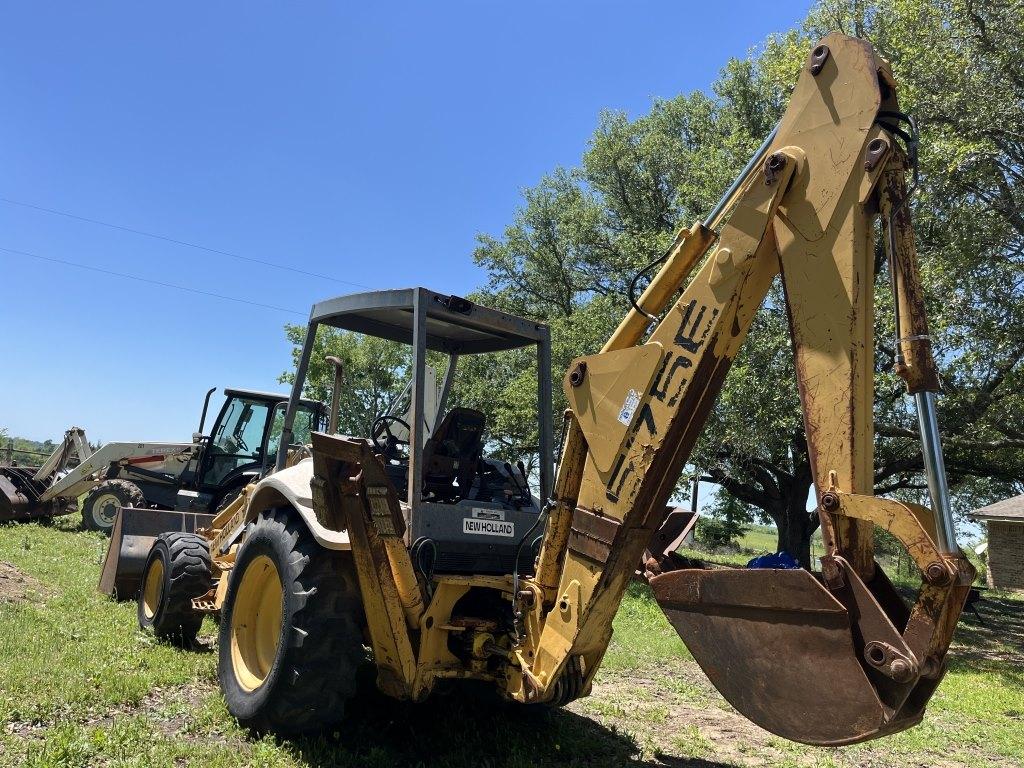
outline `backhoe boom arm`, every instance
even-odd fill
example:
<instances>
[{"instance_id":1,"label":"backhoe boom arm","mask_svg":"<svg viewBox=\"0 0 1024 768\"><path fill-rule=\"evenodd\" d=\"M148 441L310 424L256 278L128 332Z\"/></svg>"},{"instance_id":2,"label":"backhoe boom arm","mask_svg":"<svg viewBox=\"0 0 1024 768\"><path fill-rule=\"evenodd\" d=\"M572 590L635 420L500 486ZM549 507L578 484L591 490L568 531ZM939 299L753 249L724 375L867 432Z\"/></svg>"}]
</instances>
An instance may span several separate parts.
<instances>
[{"instance_id":1,"label":"backhoe boom arm","mask_svg":"<svg viewBox=\"0 0 1024 768\"><path fill-rule=\"evenodd\" d=\"M517 699L547 701L588 690L610 639L612 620L647 541L662 522L666 506L754 316L777 276L782 280L825 546L822 576L805 571L673 571L652 578L656 597L713 681L740 711L781 736L810 743L833 744L864 740L916 723L944 668L943 658L974 572L955 545L948 515L873 497L873 223L882 211L898 306L899 371L925 408L938 387L927 335L904 177L908 163L891 124L900 116L889 66L863 41L832 34L813 50L770 146L736 191L731 215L717 237L700 223L684 232L640 303L646 313L660 314L704 253L712 251L643 344L639 344L648 319L633 309L601 353L575 360L564 383L571 411L548 527L535 578L525 583L537 598L519 608L531 614L526 638L517 652L523 672ZM888 527L922 564L927 582L917 605L908 612L873 559L873 526ZM944 479L932 473L933 493L944 492ZM942 462L937 439L927 449Z\"/></svg>"}]
</instances>

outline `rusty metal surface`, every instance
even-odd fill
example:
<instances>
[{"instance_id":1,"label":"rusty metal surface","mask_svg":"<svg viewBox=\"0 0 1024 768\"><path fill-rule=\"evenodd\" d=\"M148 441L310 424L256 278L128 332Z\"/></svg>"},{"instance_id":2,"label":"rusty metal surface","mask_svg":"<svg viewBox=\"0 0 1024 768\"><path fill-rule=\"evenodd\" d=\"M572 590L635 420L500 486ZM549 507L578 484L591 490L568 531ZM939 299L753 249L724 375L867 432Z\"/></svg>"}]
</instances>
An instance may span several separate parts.
<instances>
[{"instance_id":1,"label":"rusty metal surface","mask_svg":"<svg viewBox=\"0 0 1024 768\"><path fill-rule=\"evenodd\" d=\"M646 548L645 556L650 556L658 559L675 551L681 546L688 535L693 531L699 517L699 513L694 511L672 507L659 528L652 536Z\"/></svg>"},{"instance_id":2,"label":"rusty metal surface","mask_svg":"<svg viewBox=\"0 0 1024 768\"><path fill-rule=\"evenodd\" d=\"M866 583L844 558L830 555L822 558L823 574L819 576L803 570L721 569L712 570L678 569L649 580L657 601L710 680L736 709L762 727L788 739L821 746L854 743L901 731L918 723L945 670L945 655L974 571L965 569L942 587L924 585L916 604L909 611L879 566Z\"/></svg>"},{"instance_id":3,"label":"rusty metal surface","mask_svg":"<svg viewBox=\"0 0 1024 768\"><path fill-rule=\"evenodd\" d=\"M784 738L815 745L835 745L862 741L878 734L887 725L885 711L863 669L854 646L849 613L809 572L802 570L680 570L658 576L650 581L657 601L705 673L726 699L742 714L760 726Z\"/></svg>"},{"instance_id":4,"label":"rusty metal surface","mask_svg":"<svg viewBox=\"0 0 1024 768\"><path fill-rule=\"evenodd\" d=\"M0 471L0 521L6 521L28 516L31 502L19 485L15 485L15 481L21 478L9 477L5 469Z\"/></svg>"},{"instance_id":5,"label":"rusty metal surface","mask_svg":"<svg viewBox=\"0 0 1024 768\"><path fill-rule=\"evenodd\" d=\"M634 579L645 581L660 573L683 568L701 568L703 564L680 555L677 551L695 528L699 516L698 512L670 506L670 510L661 525L650 538L641 560L634 574Z\"/></svg>"},{"instance_id":6,"label":"rusty metal surface","mask_svg":"<svg viewBox=\"0 0 1024 768\"><path fill-rule=\"evenodd\" d=\"M584 509L577 508L573 515L568 544L569 550L600 563L606 562L621 524L616 520L598 515Z\"/></svg>"},{"instance_id":7,"label":"rusty metal surface","mask_svg":"<svg viewBox=\"0 0 1024 768\"><path fill-rule=\"evenodd\" d=\"M406 699L415 697L416 661L404 607L391 561L392 553L379 532L365 490L368 485L387 488L390 484L382 465L365 442L317 433L312 435L316 486L314 504L320 508L317 515L336 516L343 521L352 542L352 553L373 653L377 668L377 686L392 697ZM396 530L402 524L397 495L392 487L383 500L392 511L391 524ZM408 554L403 545L402 552L408 561Z\"/></svg>"},{"instance_id":8,"label":"rusty metal surface","mask_svg":"<svg viewBox=\"0 0 1024 768\"><path fill-rule=\"evenodd\" d=\"M905 203L908 193L902 159L893 159L883 173L878 196L880 217L891 267L891 280L895 282L895 292L899 307L900 326L895 333L902 357L895 361L895 371L904 381L910 394L924 391L939 392L940 388L937 369L934 361L921 281L917 261L916 243L911 218L910 206Z\"/></svg>"},{"instance_id":9,"label":"rusty metal surface","mask_svg":"<svg viewBox=\"0 0 1024 768\"><path fill-rule=\"evenodd\" d=\"M579 492L583 464L587 455L586 441L571 409L564 412L564 430L565 438L559 472L553 489L553 502L537 565L535 580L544 595L544 603L550 606L555 600L563 558L566 550L572 518Z\"/></svg>"},{"instance_id":10,"label":"rusty metal surface","mask_svg":"<svg viewBox=\"0 0 1024 768\"><path fill-rule=\"evenodd\" d=\"M10 467L0 467L0 522L29 519L53 513L53 505L49 503L40 503L37 498L46 489L46 484L34 482L32 478L36 468Z\"/></svg>"}]
</instances>

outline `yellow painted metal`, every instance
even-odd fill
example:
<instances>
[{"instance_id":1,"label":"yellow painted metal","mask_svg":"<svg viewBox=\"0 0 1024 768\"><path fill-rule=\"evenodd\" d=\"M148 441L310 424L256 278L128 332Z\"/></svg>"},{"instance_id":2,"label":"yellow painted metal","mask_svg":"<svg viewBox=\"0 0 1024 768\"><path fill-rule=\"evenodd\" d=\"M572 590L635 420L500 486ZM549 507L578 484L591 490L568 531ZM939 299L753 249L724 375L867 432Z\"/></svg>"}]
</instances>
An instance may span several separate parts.
<instances>
[{"instance_id":1,"label":"yellow painted metal","mask_svg":"<svg viewBox=\"0 0 1024 768\"><path fill-rule=\"evenodd\" d=\"M799 145L807 156L807 172L799 175L782 206L774 229L790 316L799 385L815 483L820 493L829 487L829 473L837 475L837 486L850 493L870 493L873 488L873 269L872 216L867 206L881 169L865 170L865 153L882 99L877 83L879 63L868 43L834 35L825 40L832 53L818 79L805 69L800 78L776 140ZM853 519L823 516L822 534L827 549L838 547L861 577L868 578L874 570L871 526Z\"/></svg>"},{"instance_id":2,"label":"yellow painted metal","mask_svg":"<svg viewBox=\"0 0 1024 768\"><path fill-rule=\"evenodd\" d=\"M611 469L633 420L642 415L639 405L643 393L647 390L663 359L663 350L661 344L652 343L580 358L570 365L570 372L579 372L587 386L574 386L567 375L564 385L564 391L588 445L590 456L599 471L606 472Z\"/></svg>"},{"instance_id":3,"label":"yellow painted metal","mask_svg":"<svg viewBox=\"0 0 1024 768\"><path fill-rule=\"evenodd\" d=\"M690 228L681 230L676 237L664 264L637 301L638 306L651 316L658 316L663 310L675 292L679 290L697 262L715 240L715 233L698 221ZM634 346L638 343L650 324L650 318L632 308L602 348L601 352L609 352Z\"/></svg>"},{"instance_id":4,"label":"yellow painted metal","mask_svg":"<svg viewBox=\"0 0 1024 768\"><path fill-rule=\"evenodd\" d=\"M839 501L838 514L858 520L866 521L891 533L902 543L922 573L934 564L939 564L953 574L956 568L947 564L935 545L936 535L934 520L931 510L919 505L868 495L842 493L833 489L832 493Z\"/></svg>"},{"instance_id":5,"label":"yellow painted metal","mask_svg":"<svg viewBox=\"0 0 1024 768\"><path fill-rule=\"evenodd\" d=\"M879 213L883 228L883 237L889 238L889 220L894 219L894 229L891 241L894 245L892 277L896 283L896 292L900 310L900 328L896 329L897 342L903 357L897 362L895 369L907 385L908 393L913 394L923 391L939 392L940 388L926 316L921 310L923 306L923 292L917 264L915 238L910 216L910 203L903 204L908 194L905 179L906 171L902 157L893 157L883 173L879 191Z\"/></svg>"},{"instance_id":6,"label":"yellow painted metal","mask_svg":"<svg viewBox=\"0 0 1024 768\"><path fill-rule=\"evenodd\" d=\"M747 184L720 238L719 246L649 338L651 343L660 343L665 351L664 363L651 387L645 388L636 409L646 414L636 420L610 471L601 472L589 455L583 466L578 506L623 524L604 564L570 548L566 553L555 605L543 624L530 674L541 687L540 698L551 695L550 687L569 656L582 656L588 684L604 653L611 633L611 622L633 570L654 531L689 450L695 440L731 360L737 352L749 323L779 268L772 243L764 238L781 196L802 158L795 149L773 185L767 185L759 174ZM560 472L577 471L562 464Z\"/></svg>"},{"instance_id":7,"label":"yellow painted metal","mask_svg":"<svg viewBox=\"0 0 1024 768\"><path fill-rule=\"evenodd\" d=\"M565 415L563 454L553 494L554 504L549 513L549 520L543 541L534 581L543 596L542 604L550 608L555 600L560 571L579 491L588 445L575 414L570 409ZM665 263L642 294L637 303L649 315L659 315L676 292L680 289L695 265L715 240L716 234L697 221L693 226L678 233ZM638 343L649 326L649 318L632 308L603 347L601 352L611 352L631 347Z\"/></svg>"},{"instance_id":8,"label":"yellow painted metal","mask_svg":"<svg viewBox=\"0 0 1024 768\"><path fill-rule=\"evenodd\" d=\"M389 549L384 540L390 536L400 543L404 532L404 522L396 494L380 461L365 442L317 433L312 436L314 457L313 502L318 517L335 519L348 530L371 646L378 671L377 686L393 698L413 699L417 665L411 634L391 557L410 559L406 549Z\"/></svg>"},{"instance_id":9,"label":"yellow painted metal","mask_svg":"<svg viewBox=\"0 0 1024 768\"><path fill-rule=\"evenodd\" d=\"M424 614L421 626L419 649L417 664L417 682L415 687L424 695L433 681L432 678L445 670L461 669L464 665L449 651L447 643L450 631L451 611L456 602L470 590L469 583L449 580L442 580L437 583L428 611Z\"/></svg>"},{"instance_id":10,"label":"yellow painted metal","mask_svg":"<svg viewBox=\"0 0 1024 768\"><path fill-rule=\"evenodd\" d=\"M232 666L237 682L245 691L254 691L264 683L271 669L278 650L282 625L283 603L283 589L281 579L274 562L267 555L258 555L246 566L237 589L231 619L230 635Z\"/></svg>"},{"instance_id":11,"label":"yellow painted metal","mask_svg":"<svg viewBox=\"0 0 1024 768\"><path fill-rule=\"evenodd\" d=\"M143 609L146 618L152 620L157 612L163 595L165 570L163 560L158 557L154 557L146 574L143 589Z\"/></svg>"},{"instance_id":12,"label":"yellow painted metal","mask_svg":"<svg viewBox=\"0 0 1024 768\"><path fill-rule=\"evenodd\" d=\"M238 496L214 517L208 529L201 531L202 535L210 541L210 549L215 566L219 558L219 554L225 543L247 520L248 504L256 482L253 482L243 488Z\"/></svg>"},{"instance_id":13,"label":"yellow painted metal","mask_svg":"<svg viewBox=\"0 0 1024 768\"><path fill-rule=\"evenodd\" d=\"M414 569L403 540L399 538L389 537L382 538L395 582L396 590L403 609L408 627L418 627L424 614L424 606L422 590L416 577Z\"/></svg>"},{"instance_id":14,"label":"yellow painted metal","mask_svg":"<svg viewBox=\"0 0 1024 768\"><path fill-rule=\"evenodd\" d=\"M565 436L560 468L552 494L554 503L549 511L549 517L538 560L534 581L543 598L542 603L549 608L555 600L562 564L571 526L572 516L576 506L588 446L573 412L567 409L563 428Z\"/></svg>"}]
</instances>

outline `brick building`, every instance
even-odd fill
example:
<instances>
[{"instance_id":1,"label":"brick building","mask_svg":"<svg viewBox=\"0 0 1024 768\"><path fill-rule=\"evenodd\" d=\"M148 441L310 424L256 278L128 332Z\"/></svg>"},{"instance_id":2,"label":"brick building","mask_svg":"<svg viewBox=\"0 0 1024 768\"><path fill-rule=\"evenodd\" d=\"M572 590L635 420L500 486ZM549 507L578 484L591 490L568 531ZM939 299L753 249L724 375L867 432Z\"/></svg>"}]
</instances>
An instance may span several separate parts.
<instances>
[{"instance_id":1,"label":"brick building","mask_svg":"<svg viewBox=\"0 0 1024 768\"><path fill-rule=\"evenodd\" d=\"M1006 589L1024 590L1024 495L1019 495L973 511L969 516L976 521L985 523L988 531L987 570L987 580L990 587Z\"/></svg>"}]
</instances>

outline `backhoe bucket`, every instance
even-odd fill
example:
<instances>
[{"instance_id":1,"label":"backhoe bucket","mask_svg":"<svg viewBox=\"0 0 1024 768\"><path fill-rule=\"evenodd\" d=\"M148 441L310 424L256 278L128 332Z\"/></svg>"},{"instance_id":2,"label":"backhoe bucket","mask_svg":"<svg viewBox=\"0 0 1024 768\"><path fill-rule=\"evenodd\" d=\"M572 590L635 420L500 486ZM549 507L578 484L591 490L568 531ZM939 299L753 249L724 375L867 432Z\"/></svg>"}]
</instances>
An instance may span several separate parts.
<instances>
[{"instance_id":1,"label":"backhoe bucket","mask_svg":"<svg viewBox=\"0 0 1024 768\"><path fill-rule=\"evenodd\" d=\"M152 545L161 533L178 531L195 533L198 529L208 526L215 516L211 514L123 507L117 512L99 583L99 591L119 601L134 599L139 589L142 573Z\"/></svg>"},{"instance_id":2,"label":"backhoe bucket","mask_svg":"<svg viewBox=\"0 0 1024 768\"><path fill-rule=\"evenodd\" d=\"M707 676L738 712L765 729L790 740L817 745L839 745L861 741L909 727L920 721L925 703L941 677L941 668L926 680L917 672L897 683L866 663L860 643L862 622L888 625L891 642L902 646L899 636L866 588L858 593L862 609L857 617L810 572L805 570L733 569L682 569L656 576L650 580L656 600Z\"/></svg>"},{"instance_id":3,"label":"backhoe bucket","mask_svg":"<svg viewBox=\"0 0 1024 768\"><path fill-rule=\"evenodd\" d=\"M32 478L36 468L10 467L0 467L0 522L30 519L34 517L43 517L53 513L53 505L49 503L42 503L38 501L39 494L45 489L45 484L35 483Z\"/></svg>"}]
</instances>

